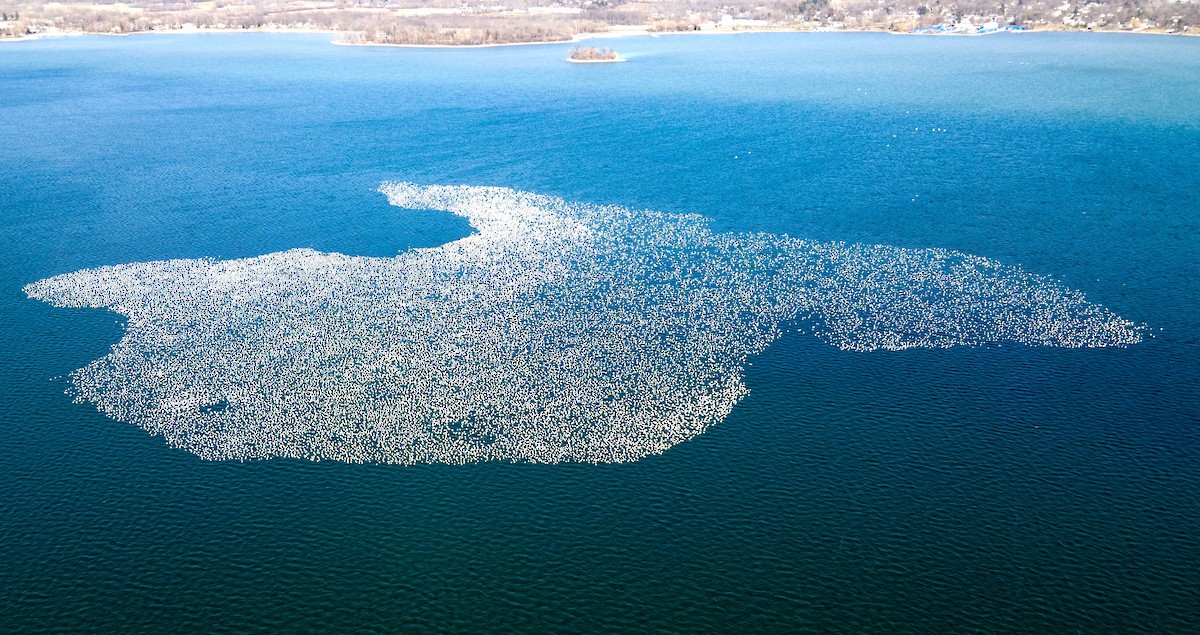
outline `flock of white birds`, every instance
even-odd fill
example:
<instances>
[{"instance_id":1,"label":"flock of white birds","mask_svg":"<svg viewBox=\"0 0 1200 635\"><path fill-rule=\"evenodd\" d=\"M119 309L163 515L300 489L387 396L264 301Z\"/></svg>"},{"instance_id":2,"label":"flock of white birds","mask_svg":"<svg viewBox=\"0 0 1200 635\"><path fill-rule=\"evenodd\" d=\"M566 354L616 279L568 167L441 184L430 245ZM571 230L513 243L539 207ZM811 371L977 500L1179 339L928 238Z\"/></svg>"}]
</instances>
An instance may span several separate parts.
<instances>
[{"instance_id":1,"label":"flock of white birds","mask_svg":"<svg viewBox=\"0 0 1200 635\"><path fill-rule=\"evenodd\" d=\"M768 234L713 233L703 217L577 203L503 188L384 183L380 191L401 208L443 210L465 216L478 232L440 247L408 251L393 258L360 257L298 249L239 260L187 259L108 266L55 276L25 286L27 295L64 307L106 307L128 318L127 332L109 354L72 374L77 394L114 419L131 422L205 459L298 458L354 462L411 463L501 460L540 462L623 462L662 452L722 420L745 394L745 361L779 337L781 325L794 324L843 349L859 351L999 343L1083 347L1128 345L1140 341L1143 329L1050 279L981 257L945 250L812 242Z\"/></svg>"}]
</instances>

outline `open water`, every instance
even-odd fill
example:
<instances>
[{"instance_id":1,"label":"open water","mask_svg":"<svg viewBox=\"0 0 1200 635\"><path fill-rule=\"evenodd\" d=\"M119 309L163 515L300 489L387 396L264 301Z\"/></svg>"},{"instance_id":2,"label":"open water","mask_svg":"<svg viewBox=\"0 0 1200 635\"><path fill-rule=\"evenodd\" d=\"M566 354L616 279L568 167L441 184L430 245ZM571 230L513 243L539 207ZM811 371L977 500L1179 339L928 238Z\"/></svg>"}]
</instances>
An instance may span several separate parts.
<instances>
[{"instance_id":1,"label":"open water","mask_svg":"<svg viewBox=\"0 0 1200 635\"><path fill-rule=\"evenodd\" d=\"M0 480L0 629L8 631L550 630L561 631L1195 631L1200 612L1200 41L1188 38L1094 34L1019 34L978 38L899 37L873 34L778 34L604 40L631 61L612 65L567 65L565 45L456 50L336 47L323 35L213 34L44 40L0 46ZM1146 329L1142 343L1114 348L986 347L849 352L807 335L789 332L749 362L746 395L722 422L663 453L624 463L378 465L296 459L209 462L70 398L70 372L108 353L123 333L124 318L103 310L56 308L25 296L24 284L82 268L176 258L243 258L298 248L380 257L460 239L472 231L463 216L392 208L377 187L391 181L509 187L575 201L705 215L717 232L767 232L814 240L959 250L1049 276Z\"/></svg>"}]
</instances>

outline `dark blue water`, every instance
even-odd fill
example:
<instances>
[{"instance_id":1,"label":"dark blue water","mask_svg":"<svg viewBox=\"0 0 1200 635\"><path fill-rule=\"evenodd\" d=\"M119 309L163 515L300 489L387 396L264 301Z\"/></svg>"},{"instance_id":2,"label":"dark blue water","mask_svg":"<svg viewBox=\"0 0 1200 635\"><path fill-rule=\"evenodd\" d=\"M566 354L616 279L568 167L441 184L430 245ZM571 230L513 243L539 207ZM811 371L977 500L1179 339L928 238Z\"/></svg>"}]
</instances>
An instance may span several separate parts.
<instances>
[{"instance_id":1,"label":"dark blue water","mask_svg":"<svg viewBox=\"0 0 1200 635\"><path fill-rule=\"evenodd\" d=\"M317 35L216 35L46 40L0 47L0 479L0 631L356 630L993 631L1194 631L1200 615L1200 40L1087 33L927 39L854 33L614 39L626 65L566 65L566 45L459 51L334 47ZM208 463L67 397L65 374L104 354L122 333L118 315L56 308L25 298L20 286L47 276L105 264L184 257L238 258L302 246L371 256L444 243L470 231L462 218L394 209L374 189L383 179L512 187L579 200L706 214L718 230L760 230L812 238L963 250L1055 276L1129 319L1150 325L1155 337L1131 348L1079 350L1017 347L862 353L841 352L809 336L789 335L755 360L746 380L752 392L722 424L662 455L623 465L366 466L284 460Z\"/></svg>"}]
</instances>

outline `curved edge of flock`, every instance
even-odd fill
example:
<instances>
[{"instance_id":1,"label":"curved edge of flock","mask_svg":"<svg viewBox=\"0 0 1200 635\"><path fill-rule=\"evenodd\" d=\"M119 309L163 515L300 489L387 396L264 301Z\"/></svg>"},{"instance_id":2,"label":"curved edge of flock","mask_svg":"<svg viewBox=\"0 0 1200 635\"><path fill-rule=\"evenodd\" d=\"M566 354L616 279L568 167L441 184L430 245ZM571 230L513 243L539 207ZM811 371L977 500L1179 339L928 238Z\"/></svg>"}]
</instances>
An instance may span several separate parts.
<instances>
[{"instance_id":1,"label":"curved edge of flock","mask_svg":"<svg viewBox=\"0 0 1200 635\"><path fill-rule=\"evenodd\" d=\"M745 394L744 361L776 340L784 324L798 324L836 347L854 351L1003 343L1073 347L1124 346L1140 341L1143 329L1050 279L984 258L947 250L810 242L767 234L713 233L703 217L577 203L502 188L384 183L379 190L398 208L446 210L466 217L477 233L439 247L405 252L394 258L369 258L297 249L238 260L169 260L100 267L48 278L25 286L28 296L63 307L107 307L129 318L126 334L110 353L71 375L78 396L114 419L131 422L205 459L297 458L380 463L462 463L491 460L542 462L622 462L660 453L723 420Z\"/></svg>"}]
</instances>

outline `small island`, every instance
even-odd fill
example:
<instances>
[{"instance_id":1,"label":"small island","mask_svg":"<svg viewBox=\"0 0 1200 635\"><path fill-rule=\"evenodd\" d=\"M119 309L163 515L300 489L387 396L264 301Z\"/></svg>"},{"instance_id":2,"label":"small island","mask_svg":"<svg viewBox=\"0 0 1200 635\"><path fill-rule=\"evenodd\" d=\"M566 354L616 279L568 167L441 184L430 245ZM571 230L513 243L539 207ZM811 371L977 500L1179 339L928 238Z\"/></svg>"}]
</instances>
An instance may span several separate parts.
<instances>
[{"instance_id":1,"label":"small island","mask_svg":"<svg viewBox=\"0 0 1200 635\"><path fill-rule=\"evenodd\" d=\"M567 61L574 63L603 63L622 62L626 61L610 48L600 48L588 46L575 46L570 51Z\"/></svg>"}]
</instances>

